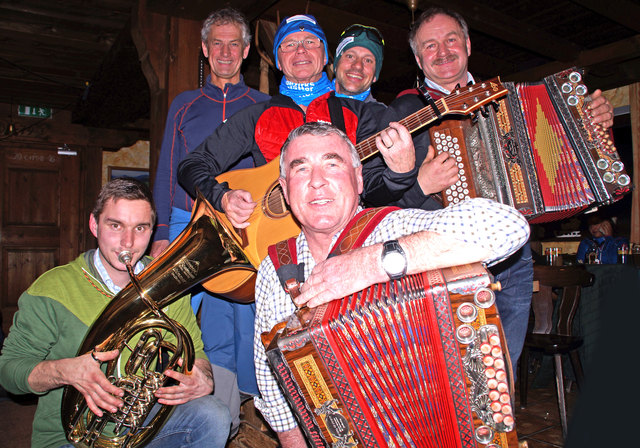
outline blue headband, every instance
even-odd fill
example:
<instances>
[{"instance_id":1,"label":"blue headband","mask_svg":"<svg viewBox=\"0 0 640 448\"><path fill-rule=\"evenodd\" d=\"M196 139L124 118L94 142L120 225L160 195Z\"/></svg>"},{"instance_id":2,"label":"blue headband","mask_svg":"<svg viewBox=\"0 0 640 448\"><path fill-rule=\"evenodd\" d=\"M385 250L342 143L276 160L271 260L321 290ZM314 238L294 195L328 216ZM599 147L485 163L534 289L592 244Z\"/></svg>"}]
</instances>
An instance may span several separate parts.
<instances>
[{"instance_id":1,"label":"blue headband","mask_svg":"<svg viewBox=\"0 0 640 448\"><path fill-rule=\"evenodd\" d=\"M328 46L325 34L312 15L300 15L287 17L281 22L276 32L274 39L273 52L276 62L276 67L280 70L277 52L280 45L285 38L289 35L296 32L305 31L312 33L323 42L325 54L325 61L329 61L328 52Z\"/></svg>"}]
</instances>

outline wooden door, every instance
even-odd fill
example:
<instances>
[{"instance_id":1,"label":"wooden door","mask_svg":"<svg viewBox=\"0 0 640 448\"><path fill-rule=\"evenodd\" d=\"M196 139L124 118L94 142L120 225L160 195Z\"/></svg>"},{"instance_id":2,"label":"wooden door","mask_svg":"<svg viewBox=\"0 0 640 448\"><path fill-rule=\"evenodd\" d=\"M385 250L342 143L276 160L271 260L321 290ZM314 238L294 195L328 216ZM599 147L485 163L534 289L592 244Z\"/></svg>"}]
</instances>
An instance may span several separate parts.
<instances>
[{"instance_id":1,"label":"wooden door","mask_svg":"<svg viewBox=\"0 0 640 448\"><path fill-rule=\"evenodd\" d=\"M0 308L2 315L2 327L4 334L8 333L20 294L41 274L57 265L66 263L76 257L79 252L81 237L79 226L79 206L81 199L79 190L80 164L77 156L58 155L56 151L35 149L24 147L0 147L1 157L1 168L0 196L2 203L0 210Z\"/></svg>"}]
</instances>

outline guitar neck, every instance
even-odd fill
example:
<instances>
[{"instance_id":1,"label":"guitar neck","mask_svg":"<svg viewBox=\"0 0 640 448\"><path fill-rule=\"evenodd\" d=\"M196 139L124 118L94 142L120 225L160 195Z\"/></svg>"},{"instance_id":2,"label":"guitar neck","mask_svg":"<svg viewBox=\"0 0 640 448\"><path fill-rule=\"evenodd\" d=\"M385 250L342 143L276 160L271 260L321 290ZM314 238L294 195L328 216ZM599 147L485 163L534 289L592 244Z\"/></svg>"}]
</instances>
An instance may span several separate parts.
<instances>
[{"instance_id":1,"label":"guitar neck","mask_svg":"<svg viewBox=\"0 0 640 448\"><path fill-rule=\"evenodd\" d=\"M426 106L418 111L398 121L402 125L411 133L431 123L439 118L439 117L431 106ZM356 145L356 149L360 157L361 161L363 161L375 154L379 151L376 146L375 139L382 131L367 138ZM442 115L448 113L448 108L444 98L442 98L435 101L438 109Z\"/></svg>"}]
</instances>

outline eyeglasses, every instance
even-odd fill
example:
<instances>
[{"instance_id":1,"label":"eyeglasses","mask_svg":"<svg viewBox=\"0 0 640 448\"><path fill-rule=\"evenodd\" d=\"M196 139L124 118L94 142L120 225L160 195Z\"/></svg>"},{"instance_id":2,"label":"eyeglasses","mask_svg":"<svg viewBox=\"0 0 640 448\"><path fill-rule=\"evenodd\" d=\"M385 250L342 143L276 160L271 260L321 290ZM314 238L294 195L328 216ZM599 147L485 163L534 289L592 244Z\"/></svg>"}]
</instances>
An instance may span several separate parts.
<instances>
[{"instance_id":1,"label":"eyeglasses","mask_svg":"<svg viewBox=\"0 0 640 448\"><path fill-rule=\"evenodd\" d=\"M385 45L384 39L381 33L377 28L369 26L358 24L353 24L348 27L341 33L340 37L341 39L352 36L355 37L363 33L367 35L371 39L378 42L383 46Z\"/></svg>"},{"instance_id":2,"label":"eyeglasses","mask_svg":"<svg viewBox=\"0 0 640 448\"><path fill-rule=\"evenodd\" d=\"M307 50L317 49L321 46L322 42L319 38L309 37L301 40L290 40L282 42L279 47L283 53L287 53L295 51L298 49L299 45L301 45Z\"/></svg>"}]
</instances>

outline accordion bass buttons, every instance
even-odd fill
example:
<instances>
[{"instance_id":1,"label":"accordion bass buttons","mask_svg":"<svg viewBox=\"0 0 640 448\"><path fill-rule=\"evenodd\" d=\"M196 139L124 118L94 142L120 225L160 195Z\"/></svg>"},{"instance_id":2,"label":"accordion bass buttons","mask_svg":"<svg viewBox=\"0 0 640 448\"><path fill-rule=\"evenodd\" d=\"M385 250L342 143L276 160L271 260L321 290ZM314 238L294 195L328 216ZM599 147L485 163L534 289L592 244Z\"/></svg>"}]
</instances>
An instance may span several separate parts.
<instances>
[{"instance_id":1,"label":"accordion bass buttons","mask_svg":"<svg viewBox=\"0 0 640 448\"><path fill-rule=\"evenodd\" d=\"M569 74L569 80L573 83L578 83L582 81L582 76L579 72L575 71L574 71Z\"/></svg>"}]
</instances>

